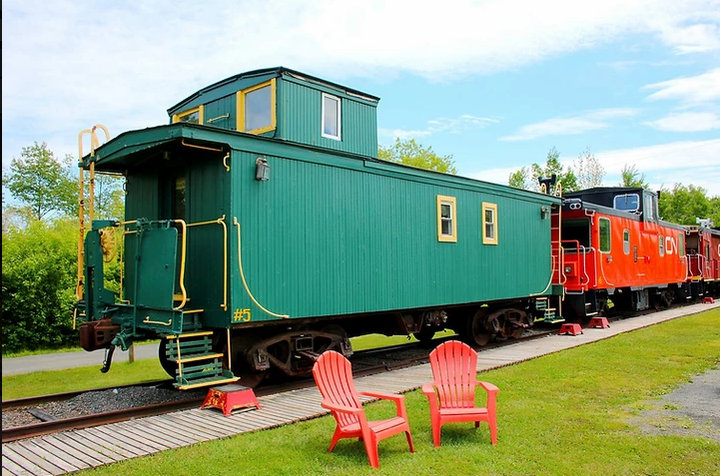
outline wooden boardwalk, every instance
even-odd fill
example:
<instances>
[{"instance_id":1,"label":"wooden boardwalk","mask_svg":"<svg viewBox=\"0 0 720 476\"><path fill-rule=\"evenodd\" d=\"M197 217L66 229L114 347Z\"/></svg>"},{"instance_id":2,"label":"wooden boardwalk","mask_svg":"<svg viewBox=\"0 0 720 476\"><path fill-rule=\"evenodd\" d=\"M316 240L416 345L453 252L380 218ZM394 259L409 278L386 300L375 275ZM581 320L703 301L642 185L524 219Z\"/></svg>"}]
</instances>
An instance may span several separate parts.
<instances>
[{"instance_id":1,"label":"wooden boardwalk","mask_svg":"<svg viewBox=\"0 0 720 476\"><path fill-rule=\"evenodd\" d=\"M321 398L316 387L312 387L259 398L261 410L249 409L239 411L228 417L213 409L194 409L96 427L76 430L2 444L2 476L25 475L32 476L61 475L175 448L258 430L271 428L317 417L330 412L320 407ZM583 329L584 333L576 336L556 335L479 352L478 370L482 371L505 366L603 339L658 323L720 307L720 303L712 304L696 304L614 322L607 329ZM356 379L357 389L402 393L419 388L431 379L430 364L426 364Z\"/></svg>"}]
</instances>

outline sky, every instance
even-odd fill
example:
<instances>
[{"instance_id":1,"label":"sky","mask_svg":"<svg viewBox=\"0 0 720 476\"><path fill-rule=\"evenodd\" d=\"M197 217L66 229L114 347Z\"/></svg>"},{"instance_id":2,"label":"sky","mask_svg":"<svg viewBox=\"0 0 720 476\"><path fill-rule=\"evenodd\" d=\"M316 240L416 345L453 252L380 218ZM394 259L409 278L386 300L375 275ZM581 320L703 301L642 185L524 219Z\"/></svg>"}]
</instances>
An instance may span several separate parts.
<instances>
[{"instance_id":1,"label":"sky","mask_svg":"<svg viewBox=\"0 0 720 476\"><path fill-rule=\"evenodd\" d=\"M99 123L107 127L112 138L126 131L168 123L167 109L207 85L245 71L281 65L382 98L377 109L380 145L412 138L442 156L451 156L460 175L507 185L510 173L533 163L543 164L551 148L558 150L562 164L572 167L583 152L591 151L605 169L604 186L619 185L622 167L635 166L654 190L679 184L704 187L710 196L720 196L720 0L621 0L569 1L469 0L423 1L361 0L165 1L3 0L2 33L2 162L5 175L12 159L21 157L22 148L45 142L56 157L78 156L78 132Z\"/></svg>"}]
</instances>

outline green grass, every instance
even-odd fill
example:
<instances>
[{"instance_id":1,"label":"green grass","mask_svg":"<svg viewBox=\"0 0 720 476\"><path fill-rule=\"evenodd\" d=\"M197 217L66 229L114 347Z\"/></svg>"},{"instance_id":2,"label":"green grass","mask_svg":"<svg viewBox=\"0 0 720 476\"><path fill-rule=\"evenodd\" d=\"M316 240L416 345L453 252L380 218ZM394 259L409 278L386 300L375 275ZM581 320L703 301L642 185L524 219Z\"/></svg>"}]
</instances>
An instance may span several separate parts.
<instances>
[{"instance_id":1,"label":"green grass","mask_svg":"<svg viewBox=\"0 0 720 476\"><path fill-rule=\"evenodd\" d=\"M717 367L720 356L720 310L713 310L625 334L609 339L481 374L480 379L495 383L501 390L498 402L499 445L491 446L486 424L475 431L472 424L449 424L443 428L443 445L439 448L433 448L427 400L418 390L405 395L416 452L410 454L403 435L380 441L380 470L373 470L368 464L362 444L352 439L341 440L333 453L327 451L335 421L329 416L269 430L235 436L89 470L81 474L139 476L170 474L177 476L202 474L223 475L424 475L449 474L456 475L717 475L720 468L720 442L688 436L654 436L645 434L628 422L652 401L662 406L661 396L689 382L692 376ZM394 406L386 401L365 406L371 419L393 416Z\"/></svg>"},{"instance_id":2,"label":"green grass","mask_svg":"<svg viewBox=\"0 0 720 476\"><path fill-rule=\"evenodd\" d=\"M96 365L58 371L44 371L25 374L4 376L2 380L3 399L6 400L55 393L60 393L139 383L170 378L160 365L157 359L138 359L135 363L121 362L113 363L110 371L105 374L98 372L103 363L99 361ZM385 346L416 342L415 337L397 336L389 337L377 334L372 334L351 339L354 351L365 350ZM436 336L452 335L452 331L444 331ZM29 355L41 354L45 352L37 352Z\"/></svg>"},{"instance_id":3,"label":"green grass","mask_svg":"<svg viewBox=\"0 0 720 476\"><path fill-rule=\"evenodd\" d=\"M133 363L125 362L119 362L113 363L110 371L104 374L99 371L103 363L98 361L97 365L56 371L43 371L16 375L2 376L2 388L3 400L7 400L33 396L101 388L161 380L170 378L160 365L158 359L140 359Z\"/></svg>"}]
</instances>

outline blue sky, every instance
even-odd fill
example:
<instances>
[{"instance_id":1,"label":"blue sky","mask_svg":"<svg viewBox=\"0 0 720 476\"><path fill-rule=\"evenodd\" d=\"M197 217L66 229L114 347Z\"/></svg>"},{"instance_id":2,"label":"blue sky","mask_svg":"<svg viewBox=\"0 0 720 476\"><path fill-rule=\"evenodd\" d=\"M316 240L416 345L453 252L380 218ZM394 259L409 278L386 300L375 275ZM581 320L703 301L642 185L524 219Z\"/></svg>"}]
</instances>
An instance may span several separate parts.
<instances>
[{"instance_id":1,"label":"blue sky","mask_svg":"<svg viewBox=\"0 0 720 476\"><path fill-rule=\"evenodd\" d=\"M240 72L281 65L381 97L378 111L380 144L390 145L396 137L414 139L441 155L452 155L460 175L506 184L510 173L534 162L543 163L549 150L555 146L568 167L588 147L606 170L604 186L618 185L623 166L635 165L653 188L694 184L720 197L720 0L633 1L493 1L289 0L195 2L190 0L132 2L3 0L2 154L3 170L32 142L46 142L56 156L78 155L77 132L100 122L115 136L125 131L168 123L166 109L204 86Z\"/></svg>"}]
</instances>

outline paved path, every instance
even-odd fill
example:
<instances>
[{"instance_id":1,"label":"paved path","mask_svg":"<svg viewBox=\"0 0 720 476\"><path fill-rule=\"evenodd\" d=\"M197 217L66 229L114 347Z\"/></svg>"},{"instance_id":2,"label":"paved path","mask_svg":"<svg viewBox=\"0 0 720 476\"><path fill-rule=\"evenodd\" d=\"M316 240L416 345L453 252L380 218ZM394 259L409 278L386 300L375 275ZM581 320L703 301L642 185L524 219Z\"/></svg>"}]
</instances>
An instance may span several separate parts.
<instances>
[{"instance_id":1,"label":"paved path","mask_svg":"<svg viewBox=\"0 0 720 476\"><path fill-rule=\"evenodd\" d=\"M91 352L82 351L51 354L44 354L13 358L2 358L2 376L22 374L40 371L46 371L89 366L96 366L101 369L105 354L104 348ZM135 360L152 358L157 359L158 355L158 344L135 345ZM129 361L129 352L123 352L116 348L113 358L113 363Z\"/></svg>"}]
</instances>

